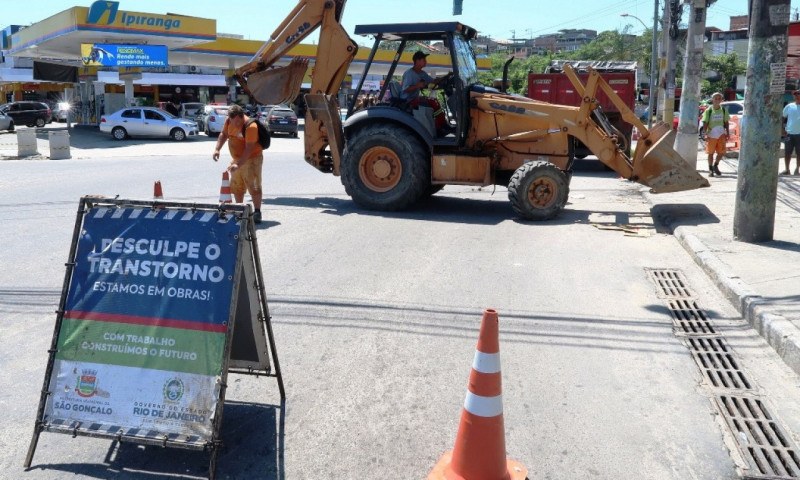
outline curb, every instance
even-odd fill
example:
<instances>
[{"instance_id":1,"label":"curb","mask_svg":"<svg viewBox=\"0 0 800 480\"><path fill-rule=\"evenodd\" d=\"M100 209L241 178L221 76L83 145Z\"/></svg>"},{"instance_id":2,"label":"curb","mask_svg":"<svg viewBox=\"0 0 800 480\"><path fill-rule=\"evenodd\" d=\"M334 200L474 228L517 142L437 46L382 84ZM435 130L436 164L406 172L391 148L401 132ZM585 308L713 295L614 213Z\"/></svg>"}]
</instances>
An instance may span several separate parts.
<instances>
[{"instance_id":1,"label":"curb","mask_svg":"<svg viewBox=\"0 0 800 480\"><path fill-rule=\"evenodd\" d=\"M696 235L689 233L685 226L676 226L668 219L663 217L654 219L669 228L682 246L721 291L725 297L751 326L761 335L791 369L800 375L800 330L783 316L770 312L770 308L764 304L764 299L740 278L729 271L727 266L720 261L710 248L705 245ZM652 206L656 205L646 191L643 195Z\"/></svg>"}]
</instances>

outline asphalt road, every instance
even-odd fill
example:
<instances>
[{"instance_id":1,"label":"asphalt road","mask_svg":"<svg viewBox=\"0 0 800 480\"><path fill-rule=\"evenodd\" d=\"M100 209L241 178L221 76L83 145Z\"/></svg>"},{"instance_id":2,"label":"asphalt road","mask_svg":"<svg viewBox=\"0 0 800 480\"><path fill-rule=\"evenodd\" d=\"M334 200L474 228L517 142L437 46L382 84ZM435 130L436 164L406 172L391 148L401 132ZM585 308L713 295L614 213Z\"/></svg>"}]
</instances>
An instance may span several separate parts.
<instances>
[{"instance_id":1,"label":"asphalt road","mask_svg":"<svg viewBox=\"0 0 800 480\"><path fill-rule=\"evenodd\" d=\"M707 479L737 478L738 456L729 452L725 434L695 362L672 330L671 316L647 275L647 268L680 269L713 323L727 335L743 364L789 432L800 432L798 379L739 317L670 235L656 230L638 187L586 161L573 179L568 209L555 221L531 223L515 220L504 189L450 187L408 212L388 213L360 211L348 198L337 178L317 172L302 161L302 138L276 138L265 162L265 222L257 229L262 267L288 399L282 416L274 379L230 376L222 432L225 445L218 466L219 479L423 479L442 453L453 446L483 309L492 307L499 312L507 454L530 468L530 478ZM43 433L30 471L22 469L36 414L79 196L94 194L149 200L155 180L161 180L166 201L216 202L224 164L211 161L212 140L202 137L182 143L148 140L122 144L89 135L71 161L22 160L0 161L0 266L0 366L3 372L0 396L0 479L106 478L194 478L206 475L207 455ZM624 224L637 235L625 235Z\"/></svg>"}]
</instances>

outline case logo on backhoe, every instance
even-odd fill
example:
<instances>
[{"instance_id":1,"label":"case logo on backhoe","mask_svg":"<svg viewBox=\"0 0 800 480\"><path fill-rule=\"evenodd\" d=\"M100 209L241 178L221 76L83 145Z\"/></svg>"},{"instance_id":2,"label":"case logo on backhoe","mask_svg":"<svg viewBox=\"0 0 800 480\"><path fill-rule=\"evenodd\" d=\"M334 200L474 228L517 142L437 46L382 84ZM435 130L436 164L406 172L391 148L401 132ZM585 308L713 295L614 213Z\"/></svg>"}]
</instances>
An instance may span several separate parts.
<instances>
[{"instance_id":1,"label":"case logo on backhoe","mask_svg":"<svg viewBox=\"0 0 800 480\"><path fill-rule=\"evenodd\" d=\"M310 22L305 22L300 26L299 26L296 32L286 37L286 43L288 44L292 43L300 37L300 36L311 28Z\"/></svg>"},{"instance_id":2,"label":"case logo on backhoe","mask_svg":"<svg viewBox=\"0 0 800 480\"><path fill-rule=\"evenodd\" d=\"M500 104L492 101L489 105L493 108L499 110L517 114L525 114L526 110L524 108L512 105L508 105Z\"/></svg>"}]
</instances>

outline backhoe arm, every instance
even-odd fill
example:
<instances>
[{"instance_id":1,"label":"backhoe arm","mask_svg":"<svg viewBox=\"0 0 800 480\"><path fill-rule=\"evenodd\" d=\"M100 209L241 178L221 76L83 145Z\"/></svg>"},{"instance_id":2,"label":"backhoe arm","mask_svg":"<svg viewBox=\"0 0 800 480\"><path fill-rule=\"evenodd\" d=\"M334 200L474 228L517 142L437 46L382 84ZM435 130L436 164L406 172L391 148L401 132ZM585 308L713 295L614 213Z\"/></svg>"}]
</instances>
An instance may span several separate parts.
<instances>
[{"instance_id":1,"label":"backhoe arm","mask_svg":"<svg viewBox=\"0 0 800 480\"><path fill-rule=\"evenodd\" d=\"M308 67L308 59L294 58L287 67L268 69L292 48L318 28L320 32L316 58L312 72L311 91L305 98L308 106L305 125L305 160L319 170L338 174L338 167L343 147L343 132L335 98L359 47L348 35L340 23L346 0L301 0L249 62L237 70L235 77L251 97L261 104L291 103L296 98Z\"/></svg>"},{"instance_id":2,"label":"backhoe arm","mask_svg":"<svg viewBox=\"0 0 800 480\"><path fill-rule=\"evenodd\" d=\"M336 64L339 68L344 63L345 72L358 47L346 34L340 23L346 0L300 0L297 4L248 63L237 69L234 76L250 96L262 104L279 104L292 102L299 93L299 89L308 66L307 59L294 58L286 67L270 68L293 48L318 28L322 27L313 77L317 84L324 84L323 91L330 94L337 92L342 79L335 83L338 67L332 73L329 65ZM334 44L341 43L342 35L345 39L344 55L331 51Z\"/></svg>"}]
</instances>

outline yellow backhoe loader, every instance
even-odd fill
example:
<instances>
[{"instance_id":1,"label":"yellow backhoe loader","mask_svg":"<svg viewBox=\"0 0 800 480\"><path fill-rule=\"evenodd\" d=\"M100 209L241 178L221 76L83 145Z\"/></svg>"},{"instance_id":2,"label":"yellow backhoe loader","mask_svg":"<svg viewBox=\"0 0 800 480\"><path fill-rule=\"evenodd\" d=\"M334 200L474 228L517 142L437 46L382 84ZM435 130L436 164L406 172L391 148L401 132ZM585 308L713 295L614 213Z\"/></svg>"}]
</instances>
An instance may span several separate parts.
<instances>
[{"instance_id":1,"label":"yellow backhoe loader","mask_svg":"<svg viewBox=\"0 0 800 480\"><path fill-rule=\"evenodd\" d=\"M581 141L606 165L624 177L650 187L654 193L681 191L708 186L708 181L672 149L673 130L661 122L648 130L600 76L592 70L585 86L568 66L564 69L583 100L579 107L550 104L510 94L479 83L476 60L470 44L477 31L457 22L371 25L357 25L355 33L376 39L355 92L361 91L381 42L393 42L397 49L378 98L385 99L389 90L390 100L354 112L355 99L349 104L347 119L342 122L336 96L358 48L340 24L346 0L301 0L249 63L236 70L237 80L256 101L263 104L289 103L295 99L308 66L308 59L295 58L286 66L275 67L291 48L320 27L317 55L314 64L310 93L306 95L305 160L321 171L338 175L351 199L364 208L378 210L401 210L449 184L484 186L507 185L512 208L525 219L540 220L555 217L566 205L574 158L572 137ZM399 86L392 78L405 47L425 41L442 42L450 56L449 72L439 85L448 126L446 135L434 129L430 108L412 108L398 96ZM632 155L622 136L607 120L595 97L600 89L616 104L625 120L639 129L640 138Z\"/></svg>"}]
</instances>

